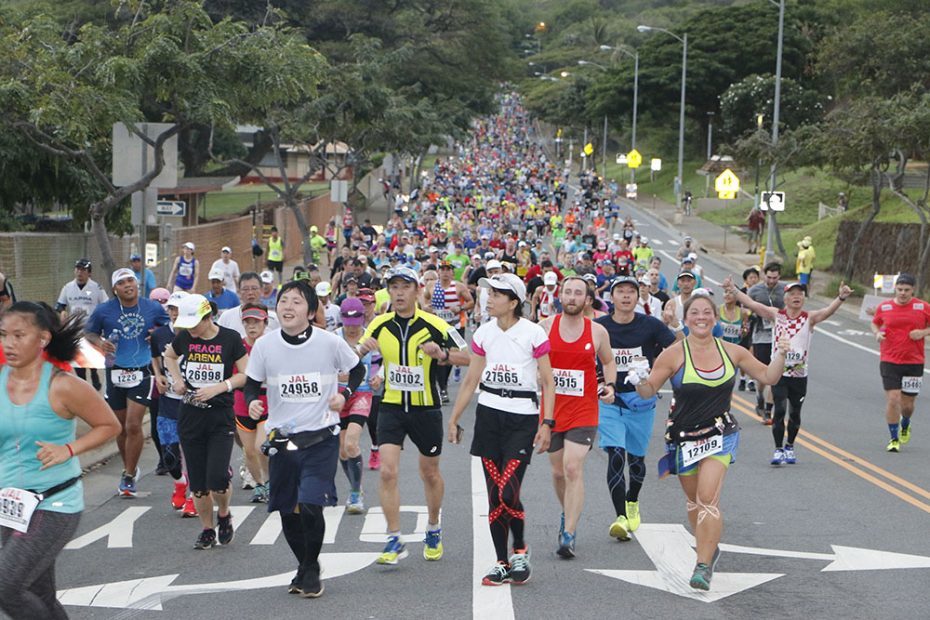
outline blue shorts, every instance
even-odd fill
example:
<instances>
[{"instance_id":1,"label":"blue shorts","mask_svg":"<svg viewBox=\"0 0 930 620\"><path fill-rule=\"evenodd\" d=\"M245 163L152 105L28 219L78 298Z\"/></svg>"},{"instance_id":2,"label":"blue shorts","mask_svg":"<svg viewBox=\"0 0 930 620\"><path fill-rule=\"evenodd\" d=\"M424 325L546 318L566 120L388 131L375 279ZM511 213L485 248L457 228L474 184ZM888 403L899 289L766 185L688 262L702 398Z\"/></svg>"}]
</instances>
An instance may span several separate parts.
<instances>
[{"instance_id":1,"label":"blue shorts","mask_svg":"<svg viewBox=\"0 0 930 620\"><path fill-rule=\"evenodd\" d=\"M800 273L799 275L798 273L799 281L799 282L805 286L809 284L810 278L811 273Z\"/></svg>"},{"instance_id":2,"label":"blue shorts","mask_svg":"<svg viewBox=\"0 0 930 620\"><path fill-rule=\"evenodd\" d=\"M706 458L720 461L727 467L736 461L739 443L739 431L724 436L722 451ZM669 473L680 475L692 475L696 474L700 461L693 463L687 467L682 466L683 455L676 444L667 444L667 463L670 465L674 463L675 470L670 469Z\"/></svg>"},{"instance_id":3,"label":"blue shorts","mask_svg":"<svg viewBox=\"0 0 930 620\"><path fill-rule=\"evenodd\" d=\"M339 461L339 435L333 435L307 448L296 450L280 450L269 458L269 480L270 494L268 506L268 512L280 511L286 514L292 513L300 502L322 506L334 506L337 502L335 479Z\"/></svg>"},{"instance_id":4,"label":"blue shorts","mask_svg":"<svg viewBox=\"0 0 930 620\"><path fill-rule=\"evenodd\" d=\"M178 422L176 419L172 419L159 416L157 419L157 431L159 440L162 445L175 444L179 443L178 426Z\"/></svg>"},{"instance_id":5,"label":"blue shorts","mask_svg":"<svg viewBox=\"0 0 930 620\"><path fill-rule=\"evenodd\" d=\"M655 412L655 408L646 411L634 412L614 404L606 404L600 401L598 430L599 436L599 447L603 449L616 447L623 448L629 453L638 456L645 456L650 438L652 434Z\"/></svg>"}]
</instances>

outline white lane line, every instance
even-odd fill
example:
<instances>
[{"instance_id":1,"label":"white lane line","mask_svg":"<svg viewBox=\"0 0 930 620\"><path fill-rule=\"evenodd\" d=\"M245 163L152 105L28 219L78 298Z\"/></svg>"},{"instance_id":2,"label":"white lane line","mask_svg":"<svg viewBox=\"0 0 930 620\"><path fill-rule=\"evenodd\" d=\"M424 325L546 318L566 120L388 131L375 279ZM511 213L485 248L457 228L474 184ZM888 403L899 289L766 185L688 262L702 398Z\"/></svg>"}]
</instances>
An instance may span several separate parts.
<instances>
[{"instance_id":1,"label":"white lane line","mask_svg":"<svg viewBox=\"0 0 930 620\"><path fill-rule=\"evenodd\" d=\"M672 263L676 265L680 265L679 259L675 256L664 250L660 250L661 255L662 254L669 259Z\"/></svg>"},{"instance_id":2,"label":"white lane line","mask_svg":"<svg viewBox=\"0 0 930 620\"><path fill-rule=\"evenodd\" d=\"M651 239L650 242L653 246L661 246L665 244L660 240L658 239Z\"/></svg>"},{"instance_id":3,"label":"white lane line","mask_svg":"<svg viewBox=\"0 0 930 620\"><path fill-rule=\"evenodd\" d=\"M677 246L679 245L679 242L675 240L671 239L669 239L668 242L670 245Z\"/></svg>"},{"instance_id":4,"label":"white lane line","mask_svg":"<svg viewBox=\"0 0 930 620\"><path fill-rule=\"evenodd\" d=\"M496 586L481 586L481 579L496 561L496 556L488 525L488 507L487 492L482 463L479 457L473 456L471 466L473 533L473 619L478 620L493 618L500 620L514 620L514 613L510 585Z\"/></svg>"}]
</instances>

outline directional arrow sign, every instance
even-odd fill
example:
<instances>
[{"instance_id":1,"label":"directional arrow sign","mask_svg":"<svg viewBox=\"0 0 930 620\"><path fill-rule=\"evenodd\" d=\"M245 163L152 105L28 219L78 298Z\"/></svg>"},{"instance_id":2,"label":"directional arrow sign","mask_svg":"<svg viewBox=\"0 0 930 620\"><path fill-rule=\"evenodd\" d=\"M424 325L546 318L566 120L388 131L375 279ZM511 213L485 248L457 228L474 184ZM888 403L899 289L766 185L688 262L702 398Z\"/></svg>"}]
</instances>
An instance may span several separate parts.
<instances>
[{"instance_id":1,"label":"directional arrow sign","mask_svg":"<svg viewBox=\"0 0 930 620\"><path fill-rule=\"evenodd\" d=\"M58 592L58 599L64 605L133 609L162 610L163 602L185 595L261 589L287 586L294 576L294 571L283 573L262 577L252 577L240 580L199 584L171 585L180 575L174 574L67 589ZM339 577L362 569L373 563L379 554L375 553L324 553L319 556L324 579Z\"/></svg>"},{"instance_id":2,"label":"directional arrow sign","mask_svg":"<svg viewBox=\"0 0 930 620\"><path fill-rule=\"evenodd\" d=\"M156 206L156 213L160 216L186 216L186 201L178 201L158 200Z\"/></svg>"}]
</instances>

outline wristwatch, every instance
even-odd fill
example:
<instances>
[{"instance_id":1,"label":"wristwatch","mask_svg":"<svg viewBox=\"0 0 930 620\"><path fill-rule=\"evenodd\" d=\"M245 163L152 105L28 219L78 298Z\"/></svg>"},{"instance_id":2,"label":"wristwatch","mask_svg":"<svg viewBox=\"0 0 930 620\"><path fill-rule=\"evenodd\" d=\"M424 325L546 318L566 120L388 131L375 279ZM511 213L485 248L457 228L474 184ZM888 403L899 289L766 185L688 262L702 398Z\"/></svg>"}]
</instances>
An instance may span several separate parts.
<instances>
[{"instance_id":1,"label":"wristwatch","mask_svg":"<svg viewBox=\"0 0 930 620\"><path fill-rule=\"evenodd\" d=\"M548 426L550 429L554 429L555 425L555 420L553 419L543 419L542 421L542 425Z\"/></svg>"}]
</instances>

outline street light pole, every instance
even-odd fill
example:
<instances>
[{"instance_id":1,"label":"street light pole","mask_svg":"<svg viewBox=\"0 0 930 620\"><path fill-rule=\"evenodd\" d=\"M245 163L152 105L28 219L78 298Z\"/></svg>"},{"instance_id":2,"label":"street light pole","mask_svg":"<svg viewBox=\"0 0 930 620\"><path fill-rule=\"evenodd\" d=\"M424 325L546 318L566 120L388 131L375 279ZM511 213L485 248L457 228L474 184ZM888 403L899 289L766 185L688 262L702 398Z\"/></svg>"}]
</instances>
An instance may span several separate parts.
<instances>
[{"instance_id":1,"label":"street light pole","mask_svg":"<svg viewBox=\"0 0 930 620\"><path fill-rule=\"evenodd\" d=\"M776 74L772 134L772 146L774 151L777 145L779 133L779 124L782 65L784 30L785 0L778 0L779 12L778 37L777 47ZM775 213L770 209L768 215L766 251L766 262L770 262L774 258L775 254L773 249L774 241ZM770 191L775 191L776 187L777 165L773 159L770 178Z\"/></svg>"},{"instance_id":2,"label":"street light pole","mask_svg":"<svg viewBox=\"0 0 930 620\"><path fill-rule=\"evenodd\" d=\"M608 118L605 113L604 120L603 134L602 153L602 167L601 174L606 178L606 154L608 134Z\"/></svg>"}]
</instances>

